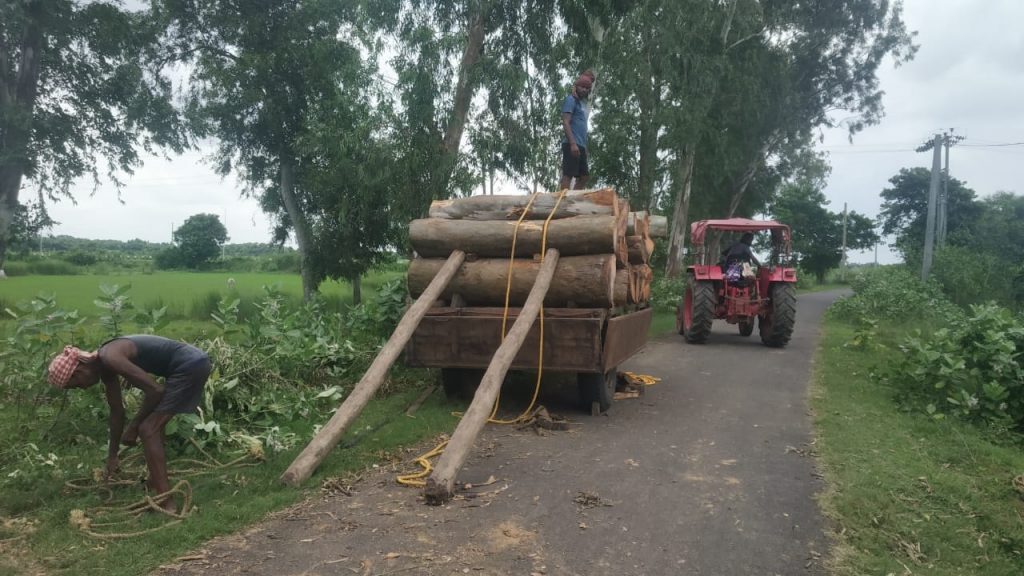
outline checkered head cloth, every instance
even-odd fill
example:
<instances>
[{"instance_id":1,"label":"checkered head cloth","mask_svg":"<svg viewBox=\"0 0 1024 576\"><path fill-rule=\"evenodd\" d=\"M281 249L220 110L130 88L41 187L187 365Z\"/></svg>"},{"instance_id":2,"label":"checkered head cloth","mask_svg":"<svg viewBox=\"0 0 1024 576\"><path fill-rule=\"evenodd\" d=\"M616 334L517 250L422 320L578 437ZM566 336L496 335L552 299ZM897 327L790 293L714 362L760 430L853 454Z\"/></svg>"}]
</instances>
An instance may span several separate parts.
<instances>
[{"instance_id":1,"label":"checkered head cloth","mask_svg":"<svg viewBox=\"0 0 1024 576\"><path fill-rule=\"evenodd\" d=\"M66 346L63 351L54 358L51 362L48 369L48 380L50 384L58 388L64 388L67 384L83 357L89 355L74 346Z\"/></svg>"}]
</instances>

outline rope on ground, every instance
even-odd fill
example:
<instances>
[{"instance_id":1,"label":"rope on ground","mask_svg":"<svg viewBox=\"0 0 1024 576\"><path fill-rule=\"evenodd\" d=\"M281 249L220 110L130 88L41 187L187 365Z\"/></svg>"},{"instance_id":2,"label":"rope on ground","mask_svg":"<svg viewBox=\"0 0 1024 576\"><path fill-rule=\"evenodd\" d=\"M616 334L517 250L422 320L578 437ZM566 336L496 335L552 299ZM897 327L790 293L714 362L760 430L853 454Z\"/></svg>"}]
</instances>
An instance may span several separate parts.
<instances>
[{"instance_id":1,"label":"rope on ground","mask_svg":"<svg viewBox=\"0 0 1024 576\"><path fill-rule=\"evenodd\" d=\"M206 460L187 458L177 459L168 463L168 476L181 478L169 491L155 495L146 495L141 499L128 502L116 498L115 491L122 488L139 486L144 475L144 464L141 452L135 452L122 459L121 465L127 478L107 478L102 470L96 469L92 477L75 478L65 482L65 488L70 491L82 493L97 492L102 505L84 510L76 508L70 512L69 522L88 536L99 539L127 539L154 532L180 523L193 512L192 486L186 479L232 469L255 466L263 459L262 450L251 449L245 453L227 462L221 462L210 454L194 441L189 439ZM137 521L146 512L158 513L170 521L146 529L122 531L122 526ZM167 510L161 505L169 498L181 498L181 509Z\"/></svg>"},{"instance_id":2,"label":"rope on ground","mask_svg":"<svg viewBox=\"0 0 1024 576\"><path fill-rule=\"evenodd\" d=\"M642 374L638 374L628 371L622 371L618 373L626 380L628 384L635 386L650 386L656 384L661 381L661 378L649 375Z\"/></svg>"}]
</instances>

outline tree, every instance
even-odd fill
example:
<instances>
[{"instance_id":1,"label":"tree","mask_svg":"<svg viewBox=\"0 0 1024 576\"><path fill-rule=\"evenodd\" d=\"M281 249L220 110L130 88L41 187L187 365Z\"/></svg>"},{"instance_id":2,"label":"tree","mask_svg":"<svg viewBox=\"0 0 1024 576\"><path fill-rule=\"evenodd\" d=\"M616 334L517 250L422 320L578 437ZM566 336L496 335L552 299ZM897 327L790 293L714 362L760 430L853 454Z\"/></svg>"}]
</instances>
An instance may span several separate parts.
<instances>
[{"instance_id":1,"label":"tree","mask_svg":"<svg viewBox=\"0 0 1024 576\"><path fill-rule=\"evenodd\" d=\"M162 70L166 61L158 41L164 29L151 11L130 11L113 2L82 2L71 0L25 0L0 3L0 270L6 256L13 218L19 204L19 193L25 178L39 188L43 198L70 196L69 185L80 176L89 175L98 183L102 171L117 184L117 173L129 172L140 164L139 149L149 152L160 146L179 152L188 144L186 133L172 104L172 85Z\"/></svg>"},{"instance_id":2,"label":"tree","mask_svg":"<svg viewBox=\"0 0 1024 576\"><path fill-rule=\"evenodd\" d=\"M894 245L905 257L915 254L920 254L924 243L928 199L931 176L931 170L921 167L901 169L898 174L889 179L891 186L881 191L882 204L879 218L883 234L895 237ZM951 177L948 184L947 213L947 232L950 242L956 242L955 238L968 232L971 224L976 221L981 209L975 201L975 192L965 186L963 182Z\"/></svg>"},{"instance_id":3,"label":"tree","mask_svg":"<svg viewBox=\"0 0 1024 576\"><path fill-rule=\"evenodd\" d=\"M43 230L50 228L56 224L49 216L42 201L16 206L10 229L10 238L8 250L27 252L38 248L38 243Z\"/></svg>"},{"instance_id":4,"label":"tree","mask_svg":"<svg viewBox=\"0 0 1024 576\"><path fill-rule=\"evenodd\" d=\"M211 214L198 214L190 217L172 233L180 264L191 269L197 269L203 264L218 257L221 251L221 247L228 239L227 231L217 215Z\"/></svg>"},{"instance_id":5,"label":"tree","mask_svg":"<svg viewBox=\"0 0 1024 576\"><path fill-rule=\"evenodd\" d=\"M174 47L184 56L189 56L194 67L188 104L198 132L218 139L217 159L220 172L237 171L247 185L247 193L260 196L265 210L279 216L278 239L292 231L302 257L302 279L304 298L311 298L323 278L316 263L318 209L317 191L309 189L307 173L313 160L300 149L300 142L308 136L317 114L334 114L323 105L364 104L370 97L375 71L369 58L375 56L373 39L361 37L362 4L337 0L315 0L299 3L288 0L165 0L166 10L175 23ZM368 8L384 12L395 6L383 2L367 4ZM365 60L362 49L371 51Z\"/></svg>"},{"instance_id":6,"label":"tree","mask_svg":"<svg viewBox=\"0 0 1024 576\"><path fill-rule=\"evenodd\" d=\"M823 282L828 271L837 267L842 261L842 214L829 211L826 207L828 203L821 191L807 183L795 183L784 185L769 209L773 218L791 226L794 252L801 268L815 275L819 283ZM852 211L847 214L847 249L854 250L871 248L879 239L871 219Z\"/></svg>"}]
</instances>

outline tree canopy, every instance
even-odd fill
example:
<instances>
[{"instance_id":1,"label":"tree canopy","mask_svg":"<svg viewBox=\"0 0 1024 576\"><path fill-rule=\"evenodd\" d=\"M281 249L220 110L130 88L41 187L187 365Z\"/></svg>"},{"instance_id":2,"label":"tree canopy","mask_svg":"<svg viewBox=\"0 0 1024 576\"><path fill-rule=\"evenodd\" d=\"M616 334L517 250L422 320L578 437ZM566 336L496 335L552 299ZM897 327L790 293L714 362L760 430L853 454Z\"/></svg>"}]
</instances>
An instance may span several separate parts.
<instances>
[{"instance_id":1,"label":"tree canopy","mask_svg":"<svg viewBox=\"0 0 1024 576\"><path fill-rule=\"evenodd\" d=\"M222 247L228 239L227 230L216 214L198 214L190 217L179 227L173 231L173 238L180 263L185 267L192 269L197 269L207 262L220 256Z\"/></svg>"},{"instance_id":2,"label":"tree canopy","mask_svg":"<svg viewBox=\"0 0 1024 576\"><path fill-rule=\"evenodd\" d=\"M172 85L164 69L169 62L159 42L164 28L149 10L129 10L114 2L79 2L71 0L27 0L0 3L0 265L2 269L23 179L35 186L40 200L68 196L71 183L82 176L91 176L97 183L102 175L116 183L120 173L129 173L141 163L140 152L164 148L179 152L188 144L187 133L172 102Z\"/></svg>"}]
</instances>

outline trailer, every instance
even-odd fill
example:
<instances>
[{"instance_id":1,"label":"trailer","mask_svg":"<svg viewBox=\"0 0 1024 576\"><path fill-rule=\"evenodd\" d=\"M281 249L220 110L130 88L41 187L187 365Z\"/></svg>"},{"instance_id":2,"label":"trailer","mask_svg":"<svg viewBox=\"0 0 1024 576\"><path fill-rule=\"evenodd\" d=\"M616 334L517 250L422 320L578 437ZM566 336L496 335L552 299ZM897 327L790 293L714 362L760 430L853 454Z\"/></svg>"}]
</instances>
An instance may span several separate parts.
<instances>
[{"instance_id":1,"label":"trailer","mask_svg":"<svg viewBox=\"0 0 1024 576\"><path fill-rule=\"evenodd\" d=\"M629 309L584 308L549 308L544 310L543 372L576 373L581 405L595 415L608 410L613 400L617 381L618 367L645 345L652 318L651 307L634 307ZM405 354L406 365L417 367L439 368L445 392L450 396L471 395L502 341L503 307L469 307L435 306L428 310L407 344ZM534 371L538 370L538 351L540 343L540 322L539 318L532 327L510 366L512 370ZM521 308L509 308L506 329L518 318Z\"/></svg>"}]
</instances>

